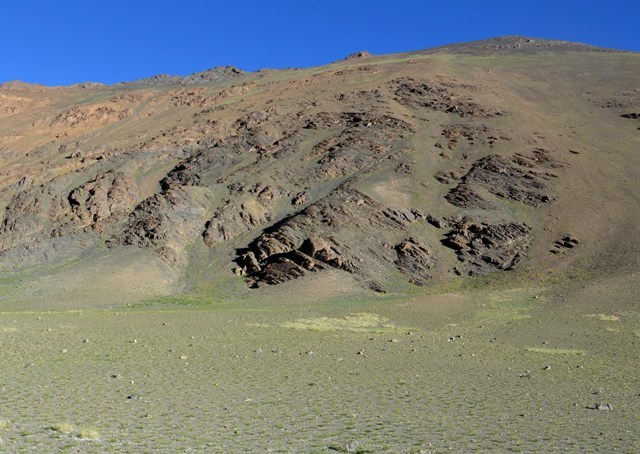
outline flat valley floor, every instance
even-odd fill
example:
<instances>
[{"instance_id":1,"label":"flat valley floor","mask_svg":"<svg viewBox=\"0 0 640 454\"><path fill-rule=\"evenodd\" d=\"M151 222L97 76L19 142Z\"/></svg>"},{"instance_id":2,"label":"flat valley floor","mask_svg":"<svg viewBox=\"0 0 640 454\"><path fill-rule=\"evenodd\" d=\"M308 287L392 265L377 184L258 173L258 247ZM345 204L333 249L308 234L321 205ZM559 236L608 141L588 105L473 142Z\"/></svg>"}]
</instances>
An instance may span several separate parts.
<instances>
[{"instance_id":1,"label":"flat valley floor","mask_svg":"<svg viewBox=\"0 0 640 454\"><path fill-rule=\"evenodd\" d=\"M640 381L637 367L640 326L638 275L631 272L610 276L581 276L543 285L516 279L502 282L478 279L454 281L448 288L426 288L409 295L339 297L315 306L305 299L248 296L234 301L196 298L168 299L118 307L103 307L41 310L39 306L0 304L0 452L324 452L637 452L640 448Z\"/></svg>"}]
</instances>

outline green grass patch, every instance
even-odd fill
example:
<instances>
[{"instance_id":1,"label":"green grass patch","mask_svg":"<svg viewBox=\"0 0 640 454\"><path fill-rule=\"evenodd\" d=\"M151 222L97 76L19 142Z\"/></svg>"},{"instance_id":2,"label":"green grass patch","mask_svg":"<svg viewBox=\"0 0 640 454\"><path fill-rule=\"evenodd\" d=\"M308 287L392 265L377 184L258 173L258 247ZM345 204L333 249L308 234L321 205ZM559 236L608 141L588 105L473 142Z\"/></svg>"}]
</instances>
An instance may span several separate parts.
<instances>
[{"instance_id":1,"label":"green grass patch","mask_svg":"<svg viewBox=\"0 0 640 454\"><path fill-rule=\"evenodd\" d=\"M535 308L538 302L539 294L545 289L534 287L532 288L520 288L498 291L487 294L481 304L484 308L477 313L478 316L495 320L521 320L531 318L528 312Z\"/></svg>"},{"instance_id":2,"label":"green grass patch","mask_svg":"<svg viewBox=\"0 0 640 454\"><path fill-rule=\"evenodd\" d=\"M321 317L302 319L283 323L281 327L300 330L323 331L329 331L340 330L358 332L362 332L381 333L397 331L399 328L394 325L387 319L376 314L366 313L358 313L354 314L350 314L342 318Z\"/></svg>"},{"instance_id":3,"label":"green grass patch","mask_svg":"<svg viewBox=\"0 0 640 454\"><path fill-rule=\"evenodd\" d=\"M199 306L212 305L213 301L205 297L190 295L181 295L177 296L163 296L150 298L134 304L128 304L123 307L132 308L139 308L161 306Z\"/></svg>"},{"instance_id":4,"label":"green grass patch","mask_svg":"<svg viewBox=\"0 0 640 454\"><path fill-rule=\"evenodd\" d=\"M601 313L602 314L587 314L583 315L584 317L593 318L603 321L618 321L621 319L620 318L614 315L609 315Z\"/></svg>"},{"instance_id":5,"label":"green grass patch","mask_svg":"<svg viewBox=\"0 0 640 454\"><path fill-rule=\"evenodd\" d=\"M477 314L481 318L487 318L492 320L501 321L511 321L524 320L532 318L531 315L510 311L484 310L477 312Z\"/></svg>"}]
</instances>

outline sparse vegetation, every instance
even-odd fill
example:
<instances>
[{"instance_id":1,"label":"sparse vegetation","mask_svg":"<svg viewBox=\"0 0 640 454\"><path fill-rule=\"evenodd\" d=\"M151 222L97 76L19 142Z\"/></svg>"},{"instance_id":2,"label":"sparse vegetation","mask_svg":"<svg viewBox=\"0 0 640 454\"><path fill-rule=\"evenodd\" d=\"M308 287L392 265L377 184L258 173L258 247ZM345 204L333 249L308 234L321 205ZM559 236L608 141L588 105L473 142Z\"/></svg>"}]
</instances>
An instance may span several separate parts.
<instances>
[{"instance_id":1,"label":"sparse vegetation","mask_svg":"<svg viewBox=\"0 0 640 454\"><path fill-rule=\"evenodd\" d=\"M398 331L399 328L390 323L388 319L383 318L378 315L369 313L358 313L356 314L350 314L342 318L316 317L318 318L300 319L283 323L282 326L286 328L317 331L348 330L346 331L360 332L381 333Z\"/></svg>"},{"instance_id":2,"label":"sparse vegetation","mask_svg":"<svg viewBox=\"0 0 640 454\"><path fill-rule=\"evenodd\" d=\"M56 432L57 432L64 434L68 434L73 432L77 429L76 428L73 424L67 422L63 422L61 423L57 423L50 426L50 429Z\"/></svg>"},{"instance_id":3,"label":"sparse vegetation","mask_svg":"<svg viewBox=\"0 0 640 454\"><path fill-rule=\"evenodd\" d=\"M618 321L620 320L618 316L612 315L601 314L603 313L599 314L590 314L584 315L585 317L599 319L597 320L604 321Z\"/></svg>"},{"instance_id":4,"label":"sparse vegetation","mask_svg":"<svg viewBox=\"0 0 640 454\"><path fill-rule=\"evenodd\" d=\"M98 431L94 429L90 428L79 428L77 432L77 434L78 438L86 440L98 440L100 439L100 435Z\"/></svg>"}]
</instances>

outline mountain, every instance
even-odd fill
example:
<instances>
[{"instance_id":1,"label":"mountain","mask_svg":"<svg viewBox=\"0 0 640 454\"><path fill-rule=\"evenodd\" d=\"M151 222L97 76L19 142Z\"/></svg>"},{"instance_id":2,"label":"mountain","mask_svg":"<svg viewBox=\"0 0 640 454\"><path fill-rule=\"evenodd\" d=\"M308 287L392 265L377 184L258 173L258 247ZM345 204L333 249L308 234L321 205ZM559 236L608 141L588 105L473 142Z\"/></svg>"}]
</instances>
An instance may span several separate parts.
<instances>
[{"instance_id":1,"label":"mountain","mask_svg":"<svg viewBox=\"0 0 640 454\"><path fill-rule=\"evenodd\" d=\"M304 293L410 292L469 276L508 276L518 279L544 279L582 273L618 274L639 266L640 160L640 55L569 42L517 37L503 37L402 54L375 56L363 51L322 67L246 73L231 67L219 67L189 76L159 76L116 85L84 84L67 87L46 87L13 82L0 85L0 272L4 283L0 299L92 302L98 305L183 293L235 295L245 292L278 292L288 299Z\"/></svg>"}]
</instances>

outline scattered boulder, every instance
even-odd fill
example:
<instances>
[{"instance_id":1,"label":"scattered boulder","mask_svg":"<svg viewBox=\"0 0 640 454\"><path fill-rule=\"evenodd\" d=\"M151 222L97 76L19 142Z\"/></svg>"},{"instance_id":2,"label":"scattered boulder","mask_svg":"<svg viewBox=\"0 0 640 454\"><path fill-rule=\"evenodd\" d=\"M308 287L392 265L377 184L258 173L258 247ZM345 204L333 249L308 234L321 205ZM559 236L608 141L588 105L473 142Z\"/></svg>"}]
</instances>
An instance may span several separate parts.
<instances>
[{"instance_id":1,"label":"scattered boulder","mask_svg":"<svg viewBox=\"0 0 640 454\"><path fill-rule=\"evenodd\" d=\"M463 169L459 170L443 171L437 172L433 177L438 181L444 184L448 184L455 181L462 179L465 171Z\"/></svg>"},{"instance_id":2,"label":"scattered boulder","mask_svg":"<svg viewBox=\"0 0 640 454\"><path fill-rule=\"evenodd\" d=\"M570 235L567 235L560 240L556 242L558 245L567 248L572 248L579 244L580 244L580 240Z\"/></svg>"},{"instance_id":3,"label":"scattered boulder","mask_svg":"<svg viewBox=\"0 0 640 454\"><path fill-rule=\"evenodd\" d=\"M580 240L579 240L571 235L567 235L562 238L558 240L554 243L554 247L551 251L552 253L557 254L564 252L567 249L571 249L575 247L580 244Z\"/></svg>"},{"instance_id":4,"label":"scattered boulder","mask_svg":"<svg viewBox=\"0 0 640 454\"><path fill-rule=\"evenodd\" d=\"M587 409L603 411L613 411L613 406L609 403L596 403L592 405L589 405L586 407Z\"/></svg>"}]
</instances>

